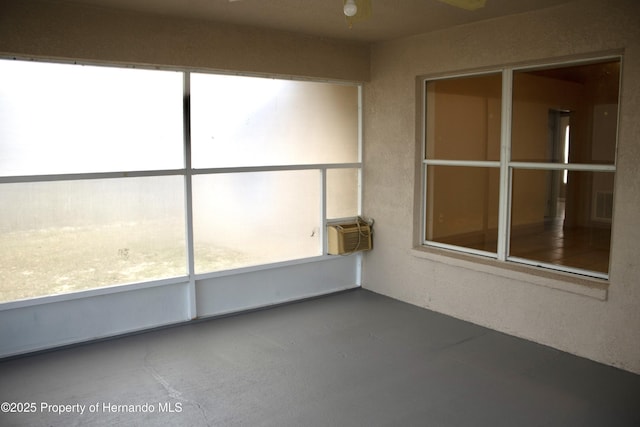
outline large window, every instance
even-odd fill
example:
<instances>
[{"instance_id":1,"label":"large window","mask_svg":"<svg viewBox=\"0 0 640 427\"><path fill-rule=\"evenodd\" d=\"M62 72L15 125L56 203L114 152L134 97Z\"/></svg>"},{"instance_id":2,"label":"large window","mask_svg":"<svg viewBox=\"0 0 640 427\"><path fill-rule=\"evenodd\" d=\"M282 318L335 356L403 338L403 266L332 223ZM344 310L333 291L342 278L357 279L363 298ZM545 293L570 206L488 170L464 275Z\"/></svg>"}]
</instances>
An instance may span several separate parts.
<instances>
[{"instance_id":1,"label":"large window","mask_svg":"<svg viewBox=\"0 0 640 427\"><path fill-rule=\"evenodd\" d=\"M619 87L620 58L614 58L566 65L502 70L492 73L425 80L425 144L423 164L424 188L424 244L528 264L604 278L608 276L613 204Z\"/></svg>"},{"instance_id":2,"label":"large window","mask_svg":"<svg viewBox=\"0 0 640 427\"><path fill-rule=\"evenodd\" d=\"M0 60L0 302L116 285L162 280L171 282L231 269L323 256L326 221L360 214L359 87L352 85L127 68Z\"/></svg>"}]
</instances>

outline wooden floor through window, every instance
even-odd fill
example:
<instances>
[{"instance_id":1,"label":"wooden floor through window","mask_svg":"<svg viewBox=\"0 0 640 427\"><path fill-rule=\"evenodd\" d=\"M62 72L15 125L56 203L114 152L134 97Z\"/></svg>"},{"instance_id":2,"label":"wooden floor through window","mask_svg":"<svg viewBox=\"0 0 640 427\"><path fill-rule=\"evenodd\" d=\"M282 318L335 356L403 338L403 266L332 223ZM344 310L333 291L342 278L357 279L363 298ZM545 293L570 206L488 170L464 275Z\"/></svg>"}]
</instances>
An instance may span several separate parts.
<instances>
[{"instance_id":1,"label":"wooden floor through window","mask_svg":"<svg viewBox=\"0 0 640 427\"><path fill-rule=\"evenodd\" d=\"M510 255L551 264L594 271L608 274L611 235L610 228L600 227L570 227L563 225L563 221L549 221L542 230L533 230L527 233L519 233L512 236L510 244Z\"/></svg>"}]
</instances>

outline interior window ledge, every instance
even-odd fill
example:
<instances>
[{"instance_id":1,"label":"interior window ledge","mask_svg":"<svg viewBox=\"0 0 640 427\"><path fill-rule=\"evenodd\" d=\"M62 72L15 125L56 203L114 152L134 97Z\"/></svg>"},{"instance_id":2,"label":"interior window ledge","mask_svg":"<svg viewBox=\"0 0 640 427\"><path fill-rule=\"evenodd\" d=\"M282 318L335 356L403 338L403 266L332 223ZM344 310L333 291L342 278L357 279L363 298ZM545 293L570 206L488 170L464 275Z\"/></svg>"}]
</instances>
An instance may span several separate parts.
<instances>
[{"instance_id":1,"label":"interior window ledge","mask_svg":"<svg viewBox=\"0 0 640 427\"><path fill-rule=\"evenodd\" d=\"M603 301L607 301L609 282L602 279L583 277L568 273L551 271L543 268L499 261L477 255L458 253L444 249L419 246L410 250L413 256L444 264L521 281L545 287L588 297Z\"/></svg>"}]
</instances>

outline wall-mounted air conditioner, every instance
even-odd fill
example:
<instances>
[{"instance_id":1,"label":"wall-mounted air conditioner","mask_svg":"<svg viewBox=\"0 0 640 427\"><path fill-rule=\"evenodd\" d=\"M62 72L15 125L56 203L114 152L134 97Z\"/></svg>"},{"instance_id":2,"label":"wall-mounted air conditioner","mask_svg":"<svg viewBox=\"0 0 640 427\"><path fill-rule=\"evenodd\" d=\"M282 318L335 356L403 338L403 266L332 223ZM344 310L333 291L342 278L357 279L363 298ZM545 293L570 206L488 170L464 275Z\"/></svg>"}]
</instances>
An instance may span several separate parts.
<instances>
[{"instance_id":1,"label":"wall-mounted air conditioner","mask_svg":"<svg viewBox=\"0 0 640 427\"><path fill-rule=\"evenodd\" d=\"M332 255L345 255L359 251L372 250L372 221L366 221L359 217L351 222L347 222L336 224L331 224L327 226L328 240L328 253Z\"/></svg>"}]
</instances>

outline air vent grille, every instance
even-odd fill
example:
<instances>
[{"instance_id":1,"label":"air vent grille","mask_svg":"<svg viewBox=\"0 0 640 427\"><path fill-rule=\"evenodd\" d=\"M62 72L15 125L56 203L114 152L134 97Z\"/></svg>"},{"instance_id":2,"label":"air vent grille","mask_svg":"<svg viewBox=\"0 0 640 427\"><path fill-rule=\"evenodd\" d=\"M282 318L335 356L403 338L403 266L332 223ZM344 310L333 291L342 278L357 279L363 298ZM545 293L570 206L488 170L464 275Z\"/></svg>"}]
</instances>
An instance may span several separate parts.
<instances>
[{"instance_id":1,"label":"air vent grille","mask_svg":"<svg viewBox=\"0 0 640 427\"><path fill-rule=\"evenodd\" d=\"M595 195L594 218L596 220L602 221L611 222L612 218L613 204L613 192L604 192L598 191Z\"/></svg>"}]
</instances>

